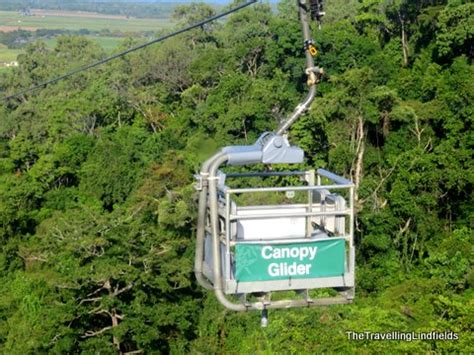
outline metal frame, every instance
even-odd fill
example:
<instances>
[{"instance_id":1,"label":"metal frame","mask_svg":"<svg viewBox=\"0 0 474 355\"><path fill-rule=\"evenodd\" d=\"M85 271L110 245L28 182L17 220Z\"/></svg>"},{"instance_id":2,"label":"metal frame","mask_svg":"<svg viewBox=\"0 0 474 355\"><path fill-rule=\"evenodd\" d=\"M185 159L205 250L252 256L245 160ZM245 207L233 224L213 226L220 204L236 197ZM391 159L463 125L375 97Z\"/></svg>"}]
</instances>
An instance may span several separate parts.
<instances>
[{"instance_id":1,"label":"metal frame","mask_svg":"<svg viewBox=\"0 0 474 355\"><path fill-rule=\"evenodd\" d=\"M217 175L223 175L217 169L221 163L215 162L212 167L208 182L215 194L215 198L209 193L206 209L210 215L209 223L204 223L204 230L203 237L208 239L208 243L212 243L212 247L207 251L213 254L208 260L212 260L212 266L205 262L206 257L203 249L201 256L200 277L210 279L210 288L214 289L219 300L225 307L236 310L283 308L349 303L354 299L355 275L355 256L353 235L354 209L354 184L350 181L323 169L318 169L316 177L313 171L281 172L256 172L236 174L237 173L226 174L227 178L263 177L274 176L303 176L310 185L304 186L231 188L222 184L217 187ZM238 282L233 278L232 252L231 248L239 243L263 243L256 240L239 241L232 237L232 223L242 220L268 218L301 217L307 218L306 226L310 224L311 218L317 216L335 217L342 216L348 217L345 223L349 225L348 232L343 235L330 237L332 239L344 239L346 243L346 269L344 275L333 277L282 280L251 282ZM308 202L280 205L236 206L232 212L232 194L286 192L288 191L299 191L308 193ZM337 288L340 292L339 296L320 299L311 299L308 295L304 300L294 299L273 302L269 296L262 302L249 303L246 300L246 295L252 293L268 293L288 290L305 291L307 295L309 290L320 288ZM314 192L320 190L333 190L346 191L348 206L342 210L325 211L313 202L312 196ZM313 241L309 232L298 238L291 238L267 241L272 244L285 243L302 243ZM257 209L273 210L278 213L265 213L255 215L238 215L238 211L259 210ZM299 208L304 207L307 212L279 213L278 209ZM226 295L236 294L243 299L243 303L235 303L229 300ZM322 178L326 178L332 182L328 185L322 185ZM224 228L220 229L218 219L223 219ZM225 156L221 157L217 161L225 162ZM218 195L222 198L219 204ZM312 185L315 181L318 185Z\"/></svg>"},{"instance_id":2,"label":"metal frame","mask_svg":"<svg viewBox=\"0 0 474 355\"><path fill-rule=\"evenodd\" d=\"M236 282L231 276L231 252L230 248L238 243L262 243L262 241L239 241L232 240L231 231L231 223L240 220L270 218L295 217L307 217L306 226L311 226L309 217L322 216L334 217L339 216L352 216L354 212L354 203L351 191L354 186L352 182L323 169L319 169L317 176L318 185L277 187L229 188L225 185L218 190L225 195L225 242L223 243L225 248L224 269L226 273L224 292L228 294L259 292L266 292L282 290L291 290L333 287L341 287L354 288L354 273L355 263L353 250L353 232L352 228L347 235L340 237L334 237L330 239L345 239L349 244L346 258L347 262L345 275L339 277L312 279L300 279L273 281L262 281L258 283L250 282ZM237 207L235 214L231 214L231 194L275 192L287 192L289 191L308 191L308 204L293 204L258 206L245 206ZM342 211L312 211L314 206L312 198L313 191L324 190L347 190L349 194L349 207ZM287 176L301 175L308 178L310 184L314 182L314 170L304 172L262 173L257 172L229 175L234 178L246 177ZM310 212L298 213L278 213L238 216L238 210L248 210L293 208L295 207L303 207ZM290 239L271 240L272 244L307 242L310 235L307 228L305 239ZM325 177L333 181L337 185L321 185L321 177Z\"/></svg>"}]
</instances>

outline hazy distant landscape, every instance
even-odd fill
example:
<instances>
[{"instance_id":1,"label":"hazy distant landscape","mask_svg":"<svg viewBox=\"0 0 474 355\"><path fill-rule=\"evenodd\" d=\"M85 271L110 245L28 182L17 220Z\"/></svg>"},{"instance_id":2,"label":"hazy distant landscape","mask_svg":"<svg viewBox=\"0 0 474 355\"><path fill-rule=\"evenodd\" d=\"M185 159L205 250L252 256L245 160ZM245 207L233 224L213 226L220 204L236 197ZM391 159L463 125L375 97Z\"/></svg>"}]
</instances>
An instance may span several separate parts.
<instances>
[{"instance_id":1,"label":"hazy distant landscape","mask_svg":"<svg viewBox=\"0 0 474 355\"><path fill-rule=\"evenodd\" d=\"M4 68L12 62L16 61L17 56L22 53L28 44L41 39L51 48L55 45L57 36L63 34L75 34L84 36L99 44L108 52L116 48L126 38L148 38L159 32L171 27L173 23L171 16L174 5L168 4L160 4L155 7L162 10L162 17L147 18L143 17L136 17L118 13L107 13L107 11L93 12L74 10L73 3L68 6L56 6L72 9L55 9L52 3L45 1L48 9L36 8L23 8L18 4L14 5L6 3L0 4L0 9L17 9L13 11L0 11L0 68ZM135 13L144 15L149 7L143 4L135 6ZM101 8L92 6L93 10L101 10Z\"/></svg>"},{"instance_id":2,"label":"hazy distant landscape","mask_svg":"<svg viewBox=\"0 0 474 355\"><path fill-rule=\"evenodd\" d=\"M175 6L180 4L191 3L191 0L165 1L132 1L110 0L95 1L91 0L78 1L76 0L68 0L64 1L56 0L7 0L0 3L0 10L9 11L23 11L27 9L38 9L68 11L77 11L96 12L105 14L120 15L144 18L168 18ZM230 3L232 1L216 0L208 1L196 1L210 4L213 6L219 6Z\"/></svg>"},{"instance_id":3,"label":"hazy distant landscape","mask_svg":"<svg viewBox=\"0 0 474 355\"><path fill-rule=\"evenodd\" d=\"M149 31L155 31L170 26L170 19L155 19L127 18L124 16L99 14L92 12L56 11L32 10L30 15L23 15L19 12L3 11L0 12L0 31L25 30L33 31L39 29L54 29L77 30L86 29L90 31L96 31L107 30L112 32L117 31L124 33L129 33Z\"/></svg>"}]
</instances>

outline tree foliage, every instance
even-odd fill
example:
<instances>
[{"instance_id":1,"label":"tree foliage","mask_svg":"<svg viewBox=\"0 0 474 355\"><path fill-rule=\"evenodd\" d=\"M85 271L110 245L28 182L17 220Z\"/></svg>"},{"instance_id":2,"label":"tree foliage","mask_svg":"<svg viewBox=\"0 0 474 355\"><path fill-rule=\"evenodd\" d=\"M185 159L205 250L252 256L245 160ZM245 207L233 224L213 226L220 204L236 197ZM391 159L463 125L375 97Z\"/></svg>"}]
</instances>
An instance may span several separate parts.
<instances>
[{"instance_id":1,"label":"tree foliage","mask_svg":"<svg viewBox=\"0 0 474 355\"><path fill-rule=\"evenodd\" d=\"M292 127L289 138L306 150L305 168L325 167L352 179L357 187L357 296L354 305L272 312L268 329L260 329L258 313L235 314L224 310L213 296L197 286L192 273L196 206L192 177L203 161L220 146L252 143L262 131L275 129L305 93L301 36L294 3L284 1L275 13L268 4L259 4L238 13L225 20L146 49L0 106L0 353L121 353L141 351L147 353L283 353L422 352L472 352L473 296L473 134L472 2L464 1L363 1L335 1L329 7L331 14L315 37L320 53L316 60L326 71L311 111ZM63 36L52 51L41 42L29 46L17 69L0 74L0 88L9 94L101 57L105 54L85 37ZM459 341L413 341L349 342L346 331L458 332ZM178 7L174 16L187 24L214 14L211 7L194 4Z\"/></svg>"}]
</instances>

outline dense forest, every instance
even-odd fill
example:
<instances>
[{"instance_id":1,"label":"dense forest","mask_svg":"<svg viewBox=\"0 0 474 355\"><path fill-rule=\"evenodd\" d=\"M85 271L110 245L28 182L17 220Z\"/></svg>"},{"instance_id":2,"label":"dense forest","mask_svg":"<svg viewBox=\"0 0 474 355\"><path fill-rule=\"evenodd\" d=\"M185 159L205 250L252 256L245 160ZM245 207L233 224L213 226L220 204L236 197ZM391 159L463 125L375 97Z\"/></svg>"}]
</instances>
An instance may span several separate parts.
<instances>
[{"instance_id":1,"label":"dense forest","mask_svg":"<svg viewBox=\"0 0 474 355\"><path fill-rule=\"evenodd\" d=\"M326 70L312 109L291 128L289 139L307 152L303 168L325 167L354 181L357 186L356 242L357 246L356 297L354 304L307 309L272 311L268 328L260 328L259 312L235 313L225 310L210 292L198 287L192 272L197 202L192 180L201 163L219 147L234 144L250 144L265 130L274 130L306 93L301 31L294 2L284 0L274 12L269 4L259 4L234 14L227 19L135 53L36 92L0 104L0 353L35 353L235 353L472 352L474 315L473 154L474 48L474 3L466 0L328 0L325 20L319 32L314 24L314 37L320 51L316 63ZM28 46L18 68L0 73L0 89L4 96L105 56L99 46L82 37L62 36L51 51L41 41ZM460 339L449 341L348 341L347 331L456 332ZM214 10L206 5L194 5L178 12L182 24L210 15Z\"/></svg>"}]
</instances>

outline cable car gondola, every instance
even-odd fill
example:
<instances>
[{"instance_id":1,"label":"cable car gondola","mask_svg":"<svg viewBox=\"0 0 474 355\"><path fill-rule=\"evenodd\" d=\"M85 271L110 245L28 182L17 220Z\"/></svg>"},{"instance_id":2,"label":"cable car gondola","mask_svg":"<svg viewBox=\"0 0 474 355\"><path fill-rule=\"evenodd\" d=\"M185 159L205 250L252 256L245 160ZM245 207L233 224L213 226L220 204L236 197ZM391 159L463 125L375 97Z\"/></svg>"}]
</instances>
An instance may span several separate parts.
<instances>
[{"instance_id":1,"label":"cable car gondola","mask_svg":"<svg viewBox=\"0 0 474 355\"><path fill-rule=\"evenodd\" d=\"M304 158L304 150L290 144L285 133L298 118L308 110L315 96L317 83L323 70L314 66L314 56L318 53L310 34L308 11L319 21L322 14L322 1L308 0L298 0L299 16L302 24L309 92L287 120L276 132L265 132L253 145L224 147L204 163L198 176L199 206L195 263L195 274L198 281L203 287L214 291L218 300L227 308L235 311L262 310L262 326L267 324L267 309L299 307L351 303L354 297L354 281L355 253L353 236L354 214L354 184L349 180L323 169L315 171L254 171L246 173L226 173L221 167L228 166L265 164L269 166L277 164L300 164ZM285 186L266 186L230 187L228 182L234 179L272 178L273 177L293 179L297 176L302 183ZM312 290L323 288L335 289L336 295L314 298ZM248 203L244 196L273 195L280 196L258 199L269 203ZM280 291L291 297L282 299L273 296ZM288 198L297 194L298 198L292 200Z\"/></svg>"}]
</instances>

